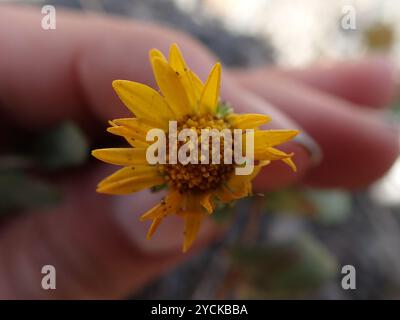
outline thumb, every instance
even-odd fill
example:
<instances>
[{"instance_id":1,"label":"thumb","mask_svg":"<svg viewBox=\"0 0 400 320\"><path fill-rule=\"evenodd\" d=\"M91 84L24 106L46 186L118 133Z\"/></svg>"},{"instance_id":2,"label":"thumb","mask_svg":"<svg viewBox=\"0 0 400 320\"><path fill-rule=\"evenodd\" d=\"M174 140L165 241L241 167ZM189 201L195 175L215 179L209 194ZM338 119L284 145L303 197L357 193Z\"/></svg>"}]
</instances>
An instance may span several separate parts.
<instances>
[{"instance_id":1,"label":"thumb","mask_svg":"<svg viewBox=\"0 0 400 320\"><path fill-rule=\"evenodd\" d=\"M107 174L103 168L95 168L83 174L79 173L63 182L64 201L58 208L44 212L30 212L12 221L3 228L0 239L0 299L42 299L120 298L140 288L146 283L196 252L212 238L215 230L210 221L204 224L195 246L188 254L181 254L182 228L179 220L167 219L151 241L146 242L145 235L147 227L138 221L138 216L156 204L161 195L148 192L144 192L122 198L102 196L95 193L96 184L100 178ZM42 275L41 270L44 265L53 265L56 270L56 290L43 290L41 286Z\"/></svg>"}]
</instances>

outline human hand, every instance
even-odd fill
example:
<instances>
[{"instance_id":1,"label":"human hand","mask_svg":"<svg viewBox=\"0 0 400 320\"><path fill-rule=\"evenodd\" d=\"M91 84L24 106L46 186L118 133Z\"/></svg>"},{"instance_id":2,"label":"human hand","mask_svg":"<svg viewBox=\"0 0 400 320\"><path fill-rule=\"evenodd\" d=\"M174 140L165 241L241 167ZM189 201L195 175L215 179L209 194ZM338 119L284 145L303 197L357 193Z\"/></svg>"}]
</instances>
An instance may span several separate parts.
<instances>
[{"instance_id":1,"label":"human hand","mask_svg":"<svg viewBox=\"0 0 400 320\"><path fill-rule=\"evenodd\" d=\"M0 12L0 102L0 113L10 129L1 128L0 133L5 140L16 130L32 131L46 128L66 119L74 119L101 148L101 133L107 120L125 116L125 109L112 90L111 81L117 79L126 79L154 85L147 53L150 48L156 47L165 52L171 43L177 42L194 71L204 79L216 59L208 50L185 34L165 28L131 21L57 11L57 30L45 31L40 28L41 14L39 9L16 8L3 6ZM208 243L215 234L215 229L210 222L204 225L195 246L188 255L181 254L181 222L172 217L165 222L151 241L144 240L147 227L138 221L138 216L154 205L161 196L146 191L127 197L114 197L102 196L95 193L95 184L112 169L94 162L67 177L62 175L52 178L63 188L65 199L61 206L44 213L28 212L3 226L0 237L0 296L4 298L112 298L121 297L141 287L148 281L180 262ZM314 166L306 146L298 141L286 143L284 149L295 153L294 159L299 169L295 174L279 163L268 166L256 181L256 188L261 191L303 181L325 186L360 187L372 182L387 170L398 154L397 133L380 120L377 112L358 105L382 106L389 100L395 86L389 64L371 61L352 65L350 76L345 74L341 64L328 70L300 71L296 72L265 69L254 72L225 70L222 94L238 111L264 113L272 116L274 128L297 128L310 134L320 144L324 157L319 166ZM57 272L57 291L46 291L41 288L41 267L47 264L55 265ZM347 86L355 90L343 91ZM369 79L379 79L376 84ZM266 102L273 102L279 109Z\"/></svg>"}]
</instances>

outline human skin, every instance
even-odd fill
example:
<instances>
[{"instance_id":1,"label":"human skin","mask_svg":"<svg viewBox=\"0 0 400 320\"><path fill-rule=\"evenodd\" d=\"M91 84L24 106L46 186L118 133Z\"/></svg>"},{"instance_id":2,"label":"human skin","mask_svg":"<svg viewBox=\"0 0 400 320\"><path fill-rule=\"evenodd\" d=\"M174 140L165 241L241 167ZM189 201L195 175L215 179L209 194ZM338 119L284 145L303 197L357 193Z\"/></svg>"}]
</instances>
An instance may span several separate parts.
<instances>
[{"instance_id":1,"label":"human skin","mask_svg":"<svg viewBox=\"0 0 400 320\"><path fill-rule=\"evenodd\" d=\"M111 82L116 79L126 79L155 86L148 58L148 49L155 47L166 53L171 43L178 43L190 67L204 80L217 58L206 48L186 34L164 27L116 18L57 10L57 30L45 31L41 28L42 15L39 8L0 6L0 114L4 124L0 129L0 144L3 148L16 130L30 132L45 129L67 119L73 119L85 130L97 147L109 147L101 144L107 120L129 115L111 88ZM120 298L139 289L148 282L199 251L216 236L216 229L211 222L205 223L195 244L188 254L181 254L181 220L173 217L166 219L150 242L145 240L147 225L138 221L138 216L156 204L162 195L145 191L129 196L104 196L95 193L96 183L116 168L91 161L89 165L73 173L51 177L64 191L65 199L59 207L43 212L27 212L3 225L0 231L0 298ZM294 153L299 172L294 173L282 164L275 163L267 167L255 181L256 191L261 192L295 183L304 183L324 187L362 188L373 182L387 171L398 155L398 132L383 120L382 110L392 98L395 90L393 66L383 58L332 64L328 67L311 67L306 70L281 70L264 67L257 70L223 70L222 98L230 102L236 111L264 113L274 118L270 126L275 128L298 129L309 134L319 143L324 155L320 164L313 163L305 146L299 141L285 143L283 149ZM47 264L55 265L57 272L57 289L45 291L41 287L41 267Z\"/></svg>"}]
</instances>

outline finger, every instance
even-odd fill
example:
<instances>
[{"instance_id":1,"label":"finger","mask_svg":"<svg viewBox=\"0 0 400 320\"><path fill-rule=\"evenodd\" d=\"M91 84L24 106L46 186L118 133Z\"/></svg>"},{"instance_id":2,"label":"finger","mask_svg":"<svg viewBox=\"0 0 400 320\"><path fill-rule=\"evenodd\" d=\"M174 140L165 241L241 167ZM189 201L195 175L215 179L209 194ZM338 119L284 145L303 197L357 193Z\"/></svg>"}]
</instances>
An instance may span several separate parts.
<instances>
[{"instance_id":1,"label":"finger","mask_svg":"<svg viewBox=\"0 0 400 320\"><path fill-rule=\"evenodd\" d=\"M14 61L27 58L19 52L31 50L35 63L23 63L24 74L9 67L1 60L5 67L5 74L11 76L8 81L3 73L0 86L4 86L3 111L14 121L27 128L36 128L52 124L67 117L82 120L84 125L97 120L103 121L122 116L125 109L118 100L110 85L113 79L131 79L153 85L147 55L148 50L155 45L165 51L169 44L176 41L180 43L190 65L204 79L216 59L197 43L181 34L163 29L107 19L85 17L86 28L82 28L79 18L58 12L58 26L62 26L57 37L46 38L41 30L35 30L37 16L35 12L17 13L10 8L6 15L1 17L0 21L19 19L19 14L27 16L15 24L20 28L14 32L25 34L26 40L13 52L15 42L2 33L6 49L12 51L3 54L9 58L14 54ZM151 242L143 242L145 229L142 225L137 229L137 216L131 215L136 203L151 200L145 207L136 205L138 215L156 203L148 194L132 196L132 205L122 205L128 198L103 198L94 194L95 182L85 184L83 175L79 180L75 179L65 193L73 195L65 201L65 205L55 211L39 217L28 216L4 231L0 241L4 257L3 261L8 261L7 270L0 274L8 276L1 293L13 292L15 297L29 297L49 294L36 286L39 275L35 273L40 265L53 263L64 277L60 289L54 294L58 297L115 297L141 286L145 282L183 259L180 250L180 225L173 221L162 224L160 231ZM249 112L253 108L262 112L273 111L261 100L245 98L236 90L236 98L228 88L225 95L239 104L241 109ZM148 247L154 244L170 248L171 235L179 237L179 251ZM283 115L276 112L275 126L284 127L292 123ZM210 237L210 228L202 227L204 243ZM41 77L41 85L37 84L37 69L46 70ZM19 245L11 252L5 248L10 248L18 237ZM132 236L130 243L126 235L122 230ZM25 108L29 101L34 108ZM162 229L169 237L162 238ZM25 259L27 263L21 264L21 259ZM101 178L96 175L95 183ZM19 92L26 92L29 98ZM42 47L36 49L38 42ZM104 278L105 283L98 280Z\"/></svg>"},{"instance_id":2,"label":"finger","mask_svg":"<svg viewBox=\"0 0 400 320\"><path fill-rule=\"evenodd\" d=\"M327 94L320 92L300 83L279 77L268 81L259 81L253 77L240 78L241 84L279 107L294 119L312 135L322 148L324 158L320 165L311 169L306 181L314 185L329 187L341 187L354 188L368 185L384 174L392 164L398 155L399 146L398 139L398 131L387 125L377 111L359 108L353 104Z\"/></svg>"},{"instance_id":3,"label":"finger","mask_svg":"<svg viewBox=\"0 0 400 320\"><path fill-rule=\"evenodd\" d=\"M280 69L272 67L265 67L256 71L251 71L252 76L260 81L268 81L270 75L275 76L282 76L297 80L314 88L339 97L354 103L358 106L376 108L383 108L392 102L396 92L397 80L395 66L388 58L382 57L371 57L356 61L337 62L329 64L318 65L302 69ZM237 77L248 71L241 70L237 72Z\"/></svg>"},{"instance_id":4,"label":"finger","mask_svg":"<svg viewBox=\"0 0 400 320\"><path fill-rule=\"evenodd\" d=\"M49 31L42 30L40 23L42 17L40 9L20 6L16 7L1 6L0 15L0 40L2 47L0 58L0 98L1 104L0 113L11 122L16 123L25 128L42 128L67 118L80 120L87 126L99 120L103 122L111 118L122 116L126 110L112 90L111 81L117 79L129 79L148 84L153 84L152 73L148 60L148 51L155 46L166 51L172 42L185 43L189 62L196 72L205 77L209 67L215 61L211 54L184 34L159 27L119 19L101 18L87 14L79 14L61 10L57 11L57 29ZM16 25L12 32L6 31L9 24ZM100 73L105 79L96 78Z\"/></svg>"},{"instance_id":5,"label":"finger","mask_svg":"<svg viewBox=\"0 0 400 320\"><path fill-rule=\"evenodd\" d=\"M311 156L306 146L301 144L297 141L290 141L278 147L281 150L290 153L294 153L293 159L297 167L297 172L292 171L288 166L278 161L274 161L263 169L256 178L254 182L255 190L261 192L272 190L296 183L302 179L313 163ZM271 122L264 126L265 129L298 129L302 134L307 135L306 130L301 126L288 117L274 106L248 90L245 90L229 77L225 77L221 87L222 96L230 103L234 106L236 111L240 113L256 113L267 114L272 118Z\"/></svg>"},{"instance_id":6,"label":"finger","mask_svg":"<svg viewBox=\"0 0 400 320\"><path fill-rule=\"evenodd\" d=\"M197 42L181 33L158 27L131 22L84 15L85 28L82 27L83 16L67 13L63 14L58 11L57 20L58 29L53 33L44 31L36 25L41 13L34 10L17 11L9 9L0 13L0 34L6 50L0 58L0 66L4 65L4 71L0 75L0 88L4 87L2 98L4 102L3 110L16 122L25 127L43 127L66 117L80 119L84 128L94 121L99 121L104 124L107 120L130 115L112 89L111 82L116 79L128 79L155 86L148 58L148 50L156 46L166 53L170 44L175 42L179 44L192 69L204 80L216 59L213 55ZM258 112L270 114L274 120L271 124L278 128L294 128L299 127L284 115L260 99L256 99L254 95L242 93L236 86L224 83L223 97L243 112ZM278 165L276 169L280 179L267 179L264 185L272 186L285 184L298 180L301 176L301 170L308 168L309 158L303 147L297 146L296 162L304 163L296 174ZM17 19L15 34L23 34L25 39L16 49L15 36L11 36L1 28L2 24L6 25ZM34 64L26 62L25 52L29 52ZM40 73L40 81L37 80L39 70L46 70ZM274 170L274 165L266 170L270 171ZM33 108L25 108L32 104ZM27 94L17 94L23 91ZM19 60L23 66L18 65Z\"/></svg>"},{"instance_id":7,"label":"finger","mask_svg":"<svg viewBox=\"0 0 400 320\"><path fill-rule=\"evenodd\" d=\"M97 169L72 177L65 185L65 200L59 208L45 212L32 212L12 221L9 225L4 226L0 238L0 298L5 299L80 299L85 298L106 299L123 298L135 291L176 264L188 258L209 242L216 233L209 219L203 226L195 245L188 254L181 254L182 229L181 220L167 218L150 242L145 240L145 234L148 226L138 222L138 216L154 205L160 196L149 192L135 194L130 197L101 197L93 192L100 175L104 177L105 171ZM53 265L56 269L56 290L43 290L41 284L42 277L41 270L44 265Z\"/></svg>"}]
</instances>

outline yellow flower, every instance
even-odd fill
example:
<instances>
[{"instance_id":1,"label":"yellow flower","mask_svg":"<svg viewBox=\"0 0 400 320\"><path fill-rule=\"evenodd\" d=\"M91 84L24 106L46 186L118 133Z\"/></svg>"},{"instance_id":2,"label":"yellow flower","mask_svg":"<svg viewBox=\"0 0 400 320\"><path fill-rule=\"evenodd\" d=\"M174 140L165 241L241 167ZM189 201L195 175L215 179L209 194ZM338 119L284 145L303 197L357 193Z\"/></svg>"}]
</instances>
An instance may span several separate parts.
<instances>
[{"instance_id":1,"label":"yellow flower","mask_svg":"<svg viewBox=\"0 0 400 320\"><path fill-rule=\"evenodd\" d=\"M229 202L250 195L252 188L251 182L263 166L274 160L282 160L294 170L295 166L291 159L294 154L287 154L273 147L292 139L298 132L294 130L261 130L257 128L271 120L268 116L257 114L237 114L230 112L228 108L219 102L219 93L221 77L221 63L215 64L205 84L187 66L176 44L173 44L170 49L169 61L156 49L150 50L150 58L155 78L161 93L143 84L124 80L113 81L113 87L120 98L133 114L132 118L117 119L110 122L109 132L124 137L131 146L127 148L119 148L99 149L92 152L93 156L105 162L121 166L122 168L99 183L97 191L101 193L114 194L130 194L143 189L165 185L168 192L164 199L153 208L141 216L141 220L153 220L146 237L150 238L165 217L174 214L182 217L185 221L183 251L187 251L195 239L203 219L213 212L217 202ZM180 163L172 164L149 164L146 157L146 152L151 143L145 139L149 129L158 128L168 133L170 120L176 120L178 131L184 128L191 128L198 132L202 129L232 130L237 129L254 129L254 158L256 162L253 172L247 175L237 175L235 169L239 166L234 162L227 164L221 160L220 164L189 163L185 165Z\"/></svg>"}]
</instances>

